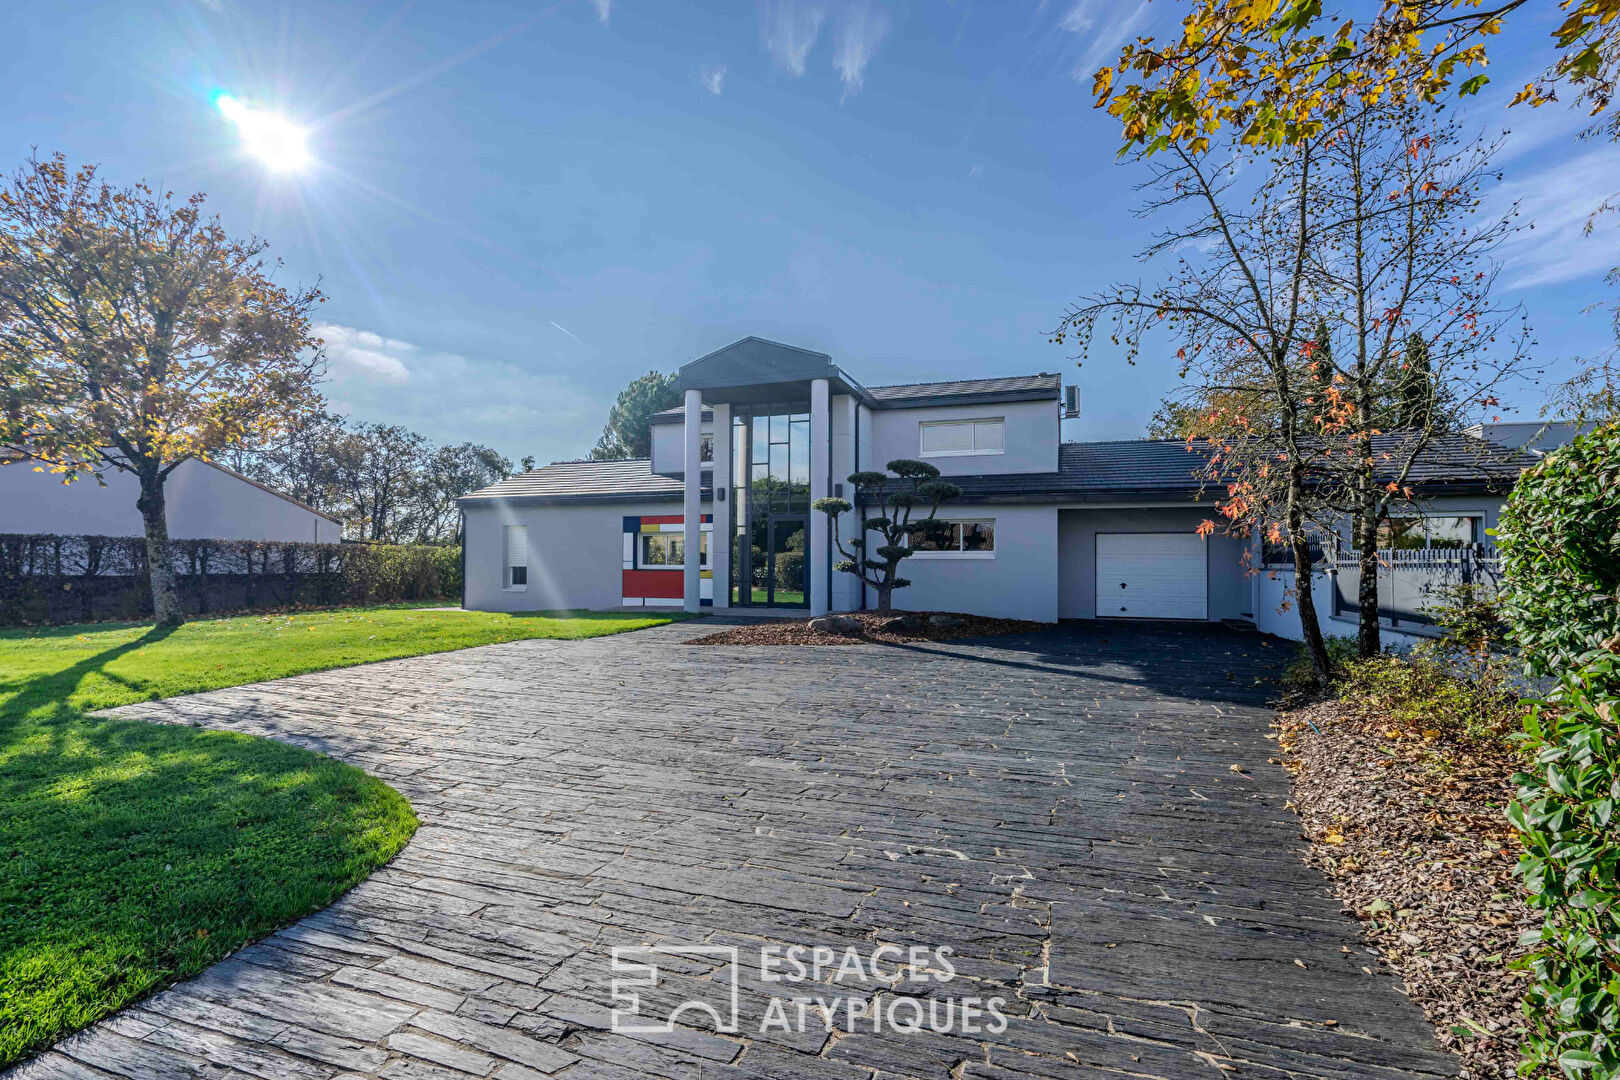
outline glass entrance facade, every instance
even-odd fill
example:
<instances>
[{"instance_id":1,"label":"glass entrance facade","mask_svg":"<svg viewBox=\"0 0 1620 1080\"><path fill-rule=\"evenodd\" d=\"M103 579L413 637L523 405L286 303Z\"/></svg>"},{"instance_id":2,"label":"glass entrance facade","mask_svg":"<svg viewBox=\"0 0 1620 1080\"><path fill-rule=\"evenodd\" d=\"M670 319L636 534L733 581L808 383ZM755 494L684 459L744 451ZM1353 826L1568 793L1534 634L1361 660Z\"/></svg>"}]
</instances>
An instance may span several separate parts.
<instances>
[{"instance_id":1,"label":"glass entrance facade","mask_svg":"<svg viewBox=\"0 0 1620 1080\"><path fill-rule=\"evenodd\" d=\"M810 428L808 402L738 409L733 421L735 515L737 523L731 582L732 604L740 606L805 607L808 603L806 546L810 508Z\"/></svg>"}]
</instances>

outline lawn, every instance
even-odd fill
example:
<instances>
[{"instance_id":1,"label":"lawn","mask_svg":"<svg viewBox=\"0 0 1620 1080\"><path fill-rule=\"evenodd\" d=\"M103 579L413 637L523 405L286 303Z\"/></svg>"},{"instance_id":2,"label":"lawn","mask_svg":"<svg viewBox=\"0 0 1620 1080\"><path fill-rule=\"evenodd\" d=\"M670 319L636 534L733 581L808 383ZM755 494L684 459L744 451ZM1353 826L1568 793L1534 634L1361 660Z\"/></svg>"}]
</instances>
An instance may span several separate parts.
<instances>
[{"instance_id":1,"label":"lawn","mask_svg":"<svg viewBox=\"0 0 1620 1080\"><path fill-rule=\"evenodd\" d=\"M418 822L405 799L378 779L319 754L247 735L89 716L90 710L366 662L529 638L585 638L664 623L678 616L576 613L507 614L391 608L213 619L163 631L146 624L105 624L0 631L0 1068L174 980L194 974L236 949L336 898L396 854Z\"/></svg>"}]
</instances>

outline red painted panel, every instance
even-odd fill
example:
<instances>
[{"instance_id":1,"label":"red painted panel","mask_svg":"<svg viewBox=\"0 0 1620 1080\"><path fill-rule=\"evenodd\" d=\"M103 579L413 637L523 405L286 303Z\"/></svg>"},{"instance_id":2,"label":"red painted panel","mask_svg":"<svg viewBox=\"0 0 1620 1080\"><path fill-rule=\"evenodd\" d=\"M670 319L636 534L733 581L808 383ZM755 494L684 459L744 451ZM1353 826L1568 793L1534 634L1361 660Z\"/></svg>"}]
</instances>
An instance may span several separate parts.
<instances>
[{"instance_id":1,"label":"red painted panel","mask_svg":"<svg viewBox=\"0 0 1620 1080\"><path fill-rule=\"evenodd\" d=\"M622 570L622 595L628 597L648 597L670 599L681 599L684 593L684 570Z\"/></svg>"},{"instance_id":2,"label":"red painted panel","mask_svg":"<svg viewBox=\"0 0 1620 1080\"><path fill-rule=\"evenodd\" d=\"M684 515L663 515L661 516L642 516L640 520L643 525L683 524L684 520Z\"/></svg>"}]
</instances>

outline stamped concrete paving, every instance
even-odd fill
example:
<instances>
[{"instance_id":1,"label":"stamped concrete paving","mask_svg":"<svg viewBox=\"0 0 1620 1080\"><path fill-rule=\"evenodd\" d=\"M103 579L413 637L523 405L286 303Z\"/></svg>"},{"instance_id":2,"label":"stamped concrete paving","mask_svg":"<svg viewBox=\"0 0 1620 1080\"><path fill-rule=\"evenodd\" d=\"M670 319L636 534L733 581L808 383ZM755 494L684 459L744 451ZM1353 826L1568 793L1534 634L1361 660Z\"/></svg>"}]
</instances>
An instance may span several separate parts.
<instances>
[{"instance_id":1,"label":"stamped concrete paving","mask_svg":"<svg viewBox=\"0 0 1620 1080\"><path fill-rule=\"evenodd\" d=\"M1323 881L1303 864L1282 768L1268 763L1266 687L1284 648L1258 636L1201 627L1091 626L970 644L810 649L687 646L690 624L585 642L521 642L313 675L120 710L121 714L262 733L328 752L385 778L408 796L425 823L398 859L328 909L79 1035L17 1071L20 1076L388 1078L832 1077L1391 1077L1453 1074L1418 1011L1364 949ZM970 1037L924 1032L758 1031L768 997L834 993L765 983L743 963L740 1035L694 1029L633 1037L608 1032L610 947L649 942L732 944L756 955L760 944L951 947L957 979L899 988L923 1001L1005 996L1006 1031ZM652 1015L689 997L723 1004L730 969L687 959L641 995ZM847 980L841 993L884 1010L895 990Z\"/></svg>"}]
</instances>

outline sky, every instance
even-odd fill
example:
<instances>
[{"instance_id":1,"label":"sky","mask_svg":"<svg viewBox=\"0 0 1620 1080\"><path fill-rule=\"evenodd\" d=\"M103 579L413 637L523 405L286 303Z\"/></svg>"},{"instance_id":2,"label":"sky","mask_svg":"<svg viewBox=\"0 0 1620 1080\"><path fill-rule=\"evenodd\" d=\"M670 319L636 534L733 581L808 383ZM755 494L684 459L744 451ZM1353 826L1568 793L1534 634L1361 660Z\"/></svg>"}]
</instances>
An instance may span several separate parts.
<instances>
[{"instance_id":1,"label":"sky","mask_svg":"<svg viewBox=\"0 0 1620 1080\"><path fill-rule=\"evenodd\" d=\"M470 440L543 462L585 456L621 387L751 334L822 350L866 385L1055 371L1080 388L1082 418L1064 423L1065 439L1135 438L1176 377L1168 348L1131 366L1103 347L1077 367L1072 349L1048 340L1068 301L1114 282L1152 278L1136 257L1154 226L1136 215L1144 169L1118 158L1118 123L1092 106L1089 75L1129 37L1174 26L1183 4L1126 0L578 0L559 3L410 0L126 0L103 4L62 1L0 10L0 31L12 44L7 108L0 113L0 163L59 151L121 184L144 178L180 194L202 191L229 231L263 236L286 284L320 282L331 406L357 420L401 423L443 443ZM1620 146L1577 138L1583 118L1562 104L1506 111L1506 93L1545 66L1556 4L1516 14L1515 32L1492 44L1494 86L1463 110L1469 124L1507 136L1498 206L1518 201L1522 228L1504 248L1498 299L1525 305L1548 380L1613 341L1606 316L1587 309L1616 297L1603 273L1620 258L1615 214L1583 236L1589 213L1620 185ZM245 152L239 130L215 104L220 94L308 128L309 163L279 171ZM1545 389L1526 382L1507 401L1532 415Z\"/></svg>"}]
</instances>

